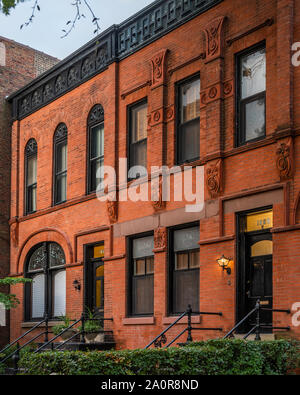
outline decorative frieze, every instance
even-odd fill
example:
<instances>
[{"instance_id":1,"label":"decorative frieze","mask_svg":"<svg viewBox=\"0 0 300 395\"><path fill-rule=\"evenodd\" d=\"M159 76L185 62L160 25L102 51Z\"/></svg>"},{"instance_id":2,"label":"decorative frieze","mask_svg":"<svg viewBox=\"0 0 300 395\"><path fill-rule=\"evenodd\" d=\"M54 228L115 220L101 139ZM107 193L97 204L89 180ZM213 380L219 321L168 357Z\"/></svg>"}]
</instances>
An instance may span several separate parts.
<instances>
[{"instance_id":1,"label":"decorative frieze","mask_svg":"<svg viewBox=\"0 0 300 395\"><path fill-rule=\"evenodd\" d=\"M21 90L10 96L8 100L13 101L13 119L21 119L59 97L107 68L109 64L124 58L178 27L184 23L223 1L224 0L162 0L154 2L151 6L147 7L122 24L113 26L69 57L30 83ZM164 74L164 58L154 57L152 87L158 86L162 81ZM217 43L221 25L217 25L215 34L212 29L208 30L210 59L217 54L213 46L214 39Z\"/></svg>"}]
</instances>

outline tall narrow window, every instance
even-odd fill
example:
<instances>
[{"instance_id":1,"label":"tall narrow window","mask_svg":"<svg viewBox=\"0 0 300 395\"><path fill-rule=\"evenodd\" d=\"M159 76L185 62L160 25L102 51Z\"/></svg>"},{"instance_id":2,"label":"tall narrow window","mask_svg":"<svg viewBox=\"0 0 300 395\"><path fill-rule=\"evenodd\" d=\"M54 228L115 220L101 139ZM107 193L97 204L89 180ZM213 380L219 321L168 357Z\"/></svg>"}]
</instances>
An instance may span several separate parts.
<instances>
[{"instance_id":1,"label":"tall narrow window","mask_svg":"<svg viewBox=\"0 0 300 395\"><path fill-rule=\"evenodd\" d=\"M147 103L148 102L144 101L129 107L129 129L130 127L129 137L130 141L129 142L129 167L131 168L134 166L142 166L147 169ZM143 171L140 175L140 176L144 175Z\"/></svg>"},{"instance_id":2,"label":"tall narrow window","mask_svg":"<svg viewBox=\"0 0 300 395\"><path fill-rule=\"evenodd\" d=\"M67 128L65 124L61 123L57 128L54 137L54 204L59 204L66 201L67 185Z\"/></svg>"},{"instance_id":3,"label":"tall narrow window","mask_svg":"<svg viewBox=\"0 0 300 395\"><path fill-rule=\"evenodd\" d=\"M153 251L154 245L154 240L153 235L150 236L135 238L131 240L131 252L130 273L131 280L130 311L131 315L149 315L153 314L154 290L154 255Z\"/></svg>"},{"instance_id":4,"label":"tall narrow window","mask_svg":"<svg viewBox=\"0 0 300 395\"><path fill-rule=\"evenodd\" d=\"M65 315L66 311L66 289L65 258L64 252L58 244L51 242L44 242L34 247L31 251L27 259L26 273L26 277L32 279L32 282L25 284L25 318L28 320L38 320L43 318L47 314L49 318L53 318Z\"/></svg>"},{"instance_id":5,"label":"tall narrow window","mask_svg":"<svg viewBox=\"0 0 300 395\"><path fill-rule=\"evenodd\" d=\"M238 68L238 85L238 126L237 145L242 145L250 141L253 141L265 137L266 124L265 120L266 106L266 64L265 47L260 47L246 52L238 56L237 60Z\"/></svg>"},{"instance_id":6,"label":"tall narrow window","mask_svg":"<svg viewBox=\"0 0 300 395\"><path fill-rule=\"evenodd\" d=\"M98 189L102 188L103 177L104 155L104 111L102 106L99 104L92 108L88 118L89 142L89 150L88 173L88 193L94 192Z\"/></svg>"},{"instance_id":7,"label":"tall narrow window","mask_svg":"<svg viewBox=\"0 0 300 395\"><path fill-rule=\"evenodd\" d=\"M36 211L37 191L37 144L35 139L30 139L26 146L25 153L25 167L26 165L25 174L25 190L26 188L25 197L25 213L28 214L32 213Z\"/></svg>"},{"instance_id":8,"label":"tall narrow window","mask_svg":"<svg viewBox=\"0 0 300 395\"><path fill-rule=\"evenodd\" d=\"M195 77L178 85L178 96L177 101L178 105L177 134L177 162L180 163L189 162L199 158L200 146L200 81L199 77Z\"/></svg>"},{"instance_id":9,"label":"tall narrow window","mask_svg":"<svg viewBox=\"0 0 300 395\"><path fill-rule=\"evenodd\" d=\"M199 311L199 247L198 243L199 239L199 226L193 227L180 229L172 231L172 244L170 268L170 312L174 314L181 313L185 311L190 304L194 311Z\"/></svg>"}]
</instances>

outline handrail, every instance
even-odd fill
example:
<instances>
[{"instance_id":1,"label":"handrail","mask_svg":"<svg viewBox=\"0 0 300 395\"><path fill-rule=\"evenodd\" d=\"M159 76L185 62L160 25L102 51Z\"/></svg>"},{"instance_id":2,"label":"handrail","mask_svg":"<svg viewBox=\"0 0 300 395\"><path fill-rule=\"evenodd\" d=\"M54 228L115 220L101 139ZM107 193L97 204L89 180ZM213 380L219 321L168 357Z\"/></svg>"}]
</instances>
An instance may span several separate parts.
<instances>
[{"instance_id":1,"label":"handrail","mask_svg":"<svg viewBox=\"0 0 300 395\"><path fill-rule=\"evenodd\" d=\"M172 344L182 335L188 331L187 342L192 342L192 336L191 334L192 330L218 330L222 331L222 328L193 328L191 324L191 320L192 314L201 315L217 315L222 316L222 312L193 312L190 304L187 309L185 312L184 312L172 323L158 335L148 344L143 349L148 349L153 343L155 347L162 347L162 344L168 343L165 334L167 332L180 321L183 317L188 316L188 320L187 327L181 332L170 342L164 347L167 348Z\"/></svg>"},{"instance_id":2,"label":"handrail","mask_svg":"<svg viewBox=\"0 0 300 395\"><path fill-rule=\"evenodd\" d=\"M288 309L277 309L267 308L261 307L260 302L260 298L258 298L256 302L255 307L241 320L222 338L225 339L232 335L232 333L242 325L252 314L256 312L256 322L249 331L243 338L243 339L247 339L254 331L256 333L255 340L261 340L260 333L261 333L260 329L263 328L275 329L290 330L290 326L284 327L276 327L271 325L267 325L260 322L260 310L264 311L281 312L285 313L290 314L290 310Z\"/></svg>"},{"instance_id":3,"label":"handrail","mask_svg":"<svg viewBox=\"0 0 300 395\"><path fill-rule=\"evenodd\" d=\"M15 340L0 351L0 354L4 352L9 348L14 345L14 344L18 342L28 334L30 333L38 327L43 323L47 321L48 321L48 317L46 316L43 320L39 322L29 330Z\"/></svg>"}]
</instances>

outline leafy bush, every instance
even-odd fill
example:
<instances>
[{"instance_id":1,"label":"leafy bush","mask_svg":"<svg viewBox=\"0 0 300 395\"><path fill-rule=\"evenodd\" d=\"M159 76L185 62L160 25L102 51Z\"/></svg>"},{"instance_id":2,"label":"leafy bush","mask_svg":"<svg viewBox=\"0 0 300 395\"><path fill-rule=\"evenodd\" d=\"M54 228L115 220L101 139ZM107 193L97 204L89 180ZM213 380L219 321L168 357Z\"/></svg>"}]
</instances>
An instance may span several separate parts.
<instances>
[{"instance_id":1,"label":"leafy bush","mask_svg":"<svg viewBox=\"0 0 300 395\"><path fill-rule=\"evenodd\" d=\"M38 354L24 353L19 365L27 370L27 374L47 375L54 373L69 375L118 375L122 374L129 375L178 375L182 374L203 375L254 375L258 374L277 375L285 374L296 366L296 362L299 357L299 345L284 340L276 341L260 342L237 340L214 340L210 341L195 343L185 347L179 348L139 350L78 352L46 352Z\"/></svg>"},{"instance_id":2,"label":"leafy bush","mask_svg":"<svg viewBox=\"0 0 300 395\"><path fill-rule=\"evenodd\" d=\"M56 335L60 334L64 329L68 328L71 324L71 319L67 316L63 316L59 317L59 321L60 319L63 323L56 325L52 327L52 332Z\"/></svg>"}]
</instances>

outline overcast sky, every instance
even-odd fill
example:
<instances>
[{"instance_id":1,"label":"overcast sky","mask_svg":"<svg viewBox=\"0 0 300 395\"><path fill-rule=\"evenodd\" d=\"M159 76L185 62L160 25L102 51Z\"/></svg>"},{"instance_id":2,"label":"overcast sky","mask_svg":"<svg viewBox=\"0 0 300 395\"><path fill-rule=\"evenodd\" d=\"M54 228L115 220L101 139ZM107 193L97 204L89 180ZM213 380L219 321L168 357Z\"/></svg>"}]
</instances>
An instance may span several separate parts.
<instances>
[{"instance_id":1,"label":"overcast sky","mask_svg":"<svg viewBox=\"0 0 300 395\"><path fill-rule=\"evenodd\" d=\"M62 59L83 45L95 36L93 33L94 28L91 22L91 17L86 8L82 5L86 19L82 18L78 21L74 30L65 38L60 38L67 21L74 18L75 14L75 9L71 4L73 0L39 0L41 11L37 12L33 23L26 27L20 30L20 26L30 17L34 0L30 0L19 5L11 12L10 16L5 16L0 13L0 35L37 49L48 54ZM99 23L102 31L114 24L118 24L146 6L153 2L153 0L89 0L92 7L95 13L100 19Z\"/></svg>"}]
</instances>

